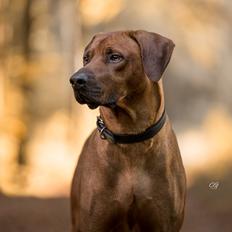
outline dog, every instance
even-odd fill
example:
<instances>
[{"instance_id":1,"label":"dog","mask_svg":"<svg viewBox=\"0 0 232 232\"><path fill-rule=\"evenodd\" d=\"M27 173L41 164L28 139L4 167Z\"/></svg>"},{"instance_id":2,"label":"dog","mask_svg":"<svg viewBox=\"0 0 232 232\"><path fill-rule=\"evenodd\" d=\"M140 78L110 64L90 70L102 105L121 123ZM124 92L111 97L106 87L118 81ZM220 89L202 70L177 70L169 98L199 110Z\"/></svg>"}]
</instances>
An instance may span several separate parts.
<instances>
[{"instance_id":1,"label":"dog","mask_svg":"<svg viewBox=\"0 0 232 232\"><path fill-rule=\"evenodd\" d=\"M121 31L96 34L85 48L83 59L84 66L71 76L70 80L76 100L81 104L87 104L90 109L100 108L100 115L97 119L97 127L86 141L80 156L73 178L71 192L72 232L124 232L128 231L145 232L179 232L183 222L186 190L186 176L176 138L169 119L165 111L164 96L161 78L170 60L175 45L171 40L155 33L138 30L136 31Z\"/></svg>"}]
</instances>

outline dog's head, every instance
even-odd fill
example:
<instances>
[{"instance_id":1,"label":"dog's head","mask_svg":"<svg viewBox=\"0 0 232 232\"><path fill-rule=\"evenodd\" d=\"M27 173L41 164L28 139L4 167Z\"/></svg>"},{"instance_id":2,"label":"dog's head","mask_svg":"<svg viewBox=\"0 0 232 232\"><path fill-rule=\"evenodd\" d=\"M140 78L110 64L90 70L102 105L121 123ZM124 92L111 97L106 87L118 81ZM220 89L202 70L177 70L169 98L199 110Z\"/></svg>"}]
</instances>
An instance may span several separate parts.
<instances>
[{"instance_id":1,"label":"dog's head","mask_svg":"<svg viewBox=\"0 0 232 232\"><path fill-rule=\"evenodd\" d=\"M75 97L78 102L82 104L86 104L92 109L97 107L100 105L111 107L115 107L120 100L126 98L133 98L134 94L138 94L144 90L148 83L157 82L161 77L169 62L174 46L172 41L158 34L144 31L122 31L118 32L103 33L95 35L85 49L83 59L84 66L71 76L70 81L74 90Z\"/></svg>"}]
</instances>

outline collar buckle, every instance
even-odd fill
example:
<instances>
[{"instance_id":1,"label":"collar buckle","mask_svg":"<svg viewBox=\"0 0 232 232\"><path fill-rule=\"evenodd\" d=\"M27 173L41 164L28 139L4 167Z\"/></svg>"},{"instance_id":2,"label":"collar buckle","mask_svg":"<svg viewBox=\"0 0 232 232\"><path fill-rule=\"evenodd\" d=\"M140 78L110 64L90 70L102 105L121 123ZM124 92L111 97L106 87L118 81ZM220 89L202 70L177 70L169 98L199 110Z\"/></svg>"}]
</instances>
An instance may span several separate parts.
<instances>
[{"instance_id":1,"label":"collar buckle","mask_svg":"<svg viewBox=\"0 0 232 232\"><path fill-rule=\"evenodd\" d=\"M102 139L106 139L106 137L104 133L105 128L106 129L105 125L103 128L99 130L100 134L100 136Z\"/></svg>"},{"instance_id":2,"label":"collar buckle","mask_svg":"<svg viewBox=\"0 0 232 232\"><path fill-rule=\"evenodd\" d=\"M102 139L106 139L106 137L104 133L104 131L106 128L105 124L104 123L104 122L100 116L97 117L97 122L98 130L100 134L100 136Z\"/></svg>"},{"instance_id":3,"label":"collar buckle","mask_svg":"<svg viewBox=\"0 0 232 232\"><path fill-rule=\"evenodd\" d=\"M106 139L112 143L115 143L115 139L113 133L107 129L107 128L104 123L103 119L99 116L97 118L97 128L100 134L101 139L106 140Z\"/></svg>"}]
</instances>

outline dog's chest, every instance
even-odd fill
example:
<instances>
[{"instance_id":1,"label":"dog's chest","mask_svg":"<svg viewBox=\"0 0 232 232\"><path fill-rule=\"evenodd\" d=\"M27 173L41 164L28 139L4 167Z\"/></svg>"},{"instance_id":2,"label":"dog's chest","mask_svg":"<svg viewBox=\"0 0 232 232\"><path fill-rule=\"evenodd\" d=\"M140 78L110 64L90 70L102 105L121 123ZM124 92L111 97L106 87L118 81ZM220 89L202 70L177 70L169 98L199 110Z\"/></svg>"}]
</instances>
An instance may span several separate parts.
<instances>
[{"instance_id":1,"label":"dog's chest","mask_svg":"<svg viewBox=\"0 0 232 232\"><path fill-rule=\"evenodd\" d=\"M122 171L118 176L118 180L115 186L115 197L119 202L124 203L130 205L134 198L135 196L137 200L138 199L151 199L152 197L152 181L150 176L145 172L141 169L135 168L131 168L133 169L127 169Z\"/></svg>"},{"instance_id":2,"label":"dog's chest","mask_svg":"<svg viewBox=\"0 0 232 232\"><path fill-rule=\"evenodd\" d=\"M153 171L155 169L158 162L156 163L157 159L155 158L154 154L149 152L147 153L139 147L133 146L132 149L129 149L121 153L118 151L116 152L109 149L107 153L107 164L105 167L108 174L104 176L107 184L113 191L113 198L118 201L124 204L129 204L134 198L144 200L151 199L154 192L154 175ZM153 170L151 170L150 167L151 165Z\"/></svg>"}]
</instances>

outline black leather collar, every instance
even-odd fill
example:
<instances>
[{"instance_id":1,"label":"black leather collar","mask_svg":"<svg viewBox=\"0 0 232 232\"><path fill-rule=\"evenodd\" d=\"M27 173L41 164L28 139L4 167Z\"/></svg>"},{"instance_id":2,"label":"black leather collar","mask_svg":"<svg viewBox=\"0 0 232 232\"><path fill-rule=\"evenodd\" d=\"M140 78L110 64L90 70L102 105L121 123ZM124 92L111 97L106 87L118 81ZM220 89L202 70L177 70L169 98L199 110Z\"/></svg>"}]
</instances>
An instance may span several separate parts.
<instances>
[{"instance_id":1,"label":"black leather collar","mask_svg":"<svg viewBox=\"0 0 232 232\"><path fill-rule=\"evenodd\" d=\"M96 122L98 130L102 139L106 139L111 142L113 143L126 144L135 143L143 141L153 137L154 136L159 132L165 123L166 119L166 114L165 109L162 114L162 115L157 122L148 128L143 132L138 134L115 134L108 129L107 128L104 123L104 122L100 116L97 117L97 122Z\"/></svg>"}]
</instances>

